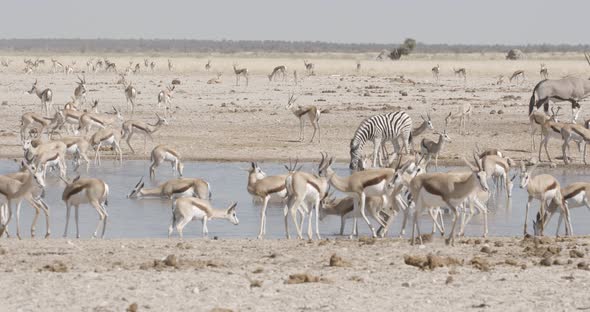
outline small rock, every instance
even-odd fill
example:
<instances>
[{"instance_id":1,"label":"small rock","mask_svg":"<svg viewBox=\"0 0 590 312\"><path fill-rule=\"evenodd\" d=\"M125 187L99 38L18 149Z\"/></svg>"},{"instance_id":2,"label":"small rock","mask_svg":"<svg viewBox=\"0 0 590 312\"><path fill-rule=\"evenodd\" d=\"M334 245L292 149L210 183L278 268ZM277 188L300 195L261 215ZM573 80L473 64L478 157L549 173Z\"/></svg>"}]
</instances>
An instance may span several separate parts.
<instances>
[{"instance_id":1,"label":"small rock","mask_svg":"<svg viewBox=\"0 0 590 312\"><path fill-rule=\"evenodd\" d=\"M404 96L408 96L408 93L405 91L400 91L400 93L399 91L400 95Z\"/></svg>"},{"instance_id":2,"label":"small rock","mask_svg":"<svg viewBox=\"0 0 590 312\"><path fill-rule=\"evenodd\" d=\"M350 266L350 263L346 262L348 261L345 261L340 257L335 254L333 254L330 258L329 262L329 266L334 267L345 267Z\"/></svg>"},{"instance_id":3,"label":"small rock","mask_svg":"<svg viewBox=\"0 0 590 312\"><path fill-rule=\"evenodd\" d=\"M175 255L171 254L172 255L168 255L164 261L164 264L167 266L176 267L178 264L177 257Z\"/></svg>"},{"instance_id":4,"label":"small rock","mask_svg":"<svg viewBox=\"0 0 590 312\"><path fill-rule=\"evenodd\" d=\"M494 244L495 247L503 247L504 245L504 243L500 241L496 241Z\"/></svg>"},{"instance_id":5,"label":"small rock","mask_svg":"<svg viewBox=\"0 0 590 312\"><path fill-rule=\"evenodd\" d=\"M453 276L448 276L445 282L446 286L447 285L451 284L454 280Z\"/></svg>"},{"instance_id":6,"label":"small rock","mask_svg":"<svg viewBox=\"0 0 590 312\"><path fill-rule=\"evenodd\" d=\"M199 288L198 287L194 287L192 291L194 295L195 294L199 294L200 292Z\"/></svg>"},{"instance_id":7,"label":"small rock","mask_svg":"<svg viewBox=\"0 0 590 312\"><path fill-rule=\"evenodd\" d=\"M585 262L582 261L577 264L577 268L580 269L586 270L590 270L589 265Z\"/></svg>"},{"instance_id":8,"label":"small rock","mask_svg":"<svg viewBox=\"0 0 590 312\"><path fill-rule=\"evenodd\" d=\"M583 258L585 255L583 251L576 249L572 250L570 250L569 254L571 258Z\"/></svg>"},{"instance_id":9,"label":"small rock","mask_svg":"<svg viewBox=\"0 0 590 312\"><path fill-rule=\"evenodd\" d=\"M480 251L480 252L484 253L491 254L492 252L491 248L490 248L487 246L483 246Z\"/></svg>"},{"instance_id":10,"label":"small rock","mask_svg":"<svg viewBox=\"0 0 590 312\"><path fill-rule=\"evenodd\" d=\"M496 110L492 110L491 109L490 114L494 115L492 114L496 114Z\"/></svg>"},{"instance_id":11,"label":"small rock","mask_svg":"<svg viewBox=\"0 0 590 312\"><path fill-rule=\"evenodd\" d=\"M406 288L412 287L411 286L409 282L404 282L400 285L403 287L407 287Z\"/></svg>"},{"instance_id":12,"label":"small rock","mask_svg":"<svg viewBox=\"0 0 590 312\"><path fill-rule=\"evenodd\" d=\"M540 261L540 265L545 266L550 266L552 265L552 261L551 258L547 257L548 258L544 258Z\"/></svg>"},{"instance_id":13,"label":"small rock","mask_svg":"<svg viewBox=\"0 0 590 312\"><path fill-rule=\"evenodd\" d=\"M504 114L504 111L502 110L498 110L497 114Z\"/></svg>"},{"instance_id":14,"label":"small rock","mask_svg":"<svg viewBox=\"0 0 590 312\"><path fill-rule=\"evenodd\" d=\"M128 312L137 312L138 310L138 304L136 303L132 303L131 306L130 304L126 310Z\"/></svg>"}]
</instances>

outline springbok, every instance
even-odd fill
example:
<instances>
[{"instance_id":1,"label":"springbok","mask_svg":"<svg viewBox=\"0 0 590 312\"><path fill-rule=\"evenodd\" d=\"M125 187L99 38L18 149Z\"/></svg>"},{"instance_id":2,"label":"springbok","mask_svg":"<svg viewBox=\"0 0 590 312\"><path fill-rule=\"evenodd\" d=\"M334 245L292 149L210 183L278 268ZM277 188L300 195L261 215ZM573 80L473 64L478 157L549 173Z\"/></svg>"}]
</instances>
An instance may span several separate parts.
<instances>
[{"instance_id":1,"label":"springbok","mask_svg":"<svg viewBox=\"0 0 590 312\"><path fill-rule=\"evenodd\" d=\"M557 116L553 110L551 117L543 112L536 111L529 115L530 124L528 129L530 129L532 142L531 143L531 151L536 151L536 146L534 138L535 134L539 128L540 130L543 124L548 121L558 122ZM542 133L541 138L542 140ZM558 109L559 111L559 106Z\"/></svg>"},{"instance_id":2,"label":"springbok","mask_svg":"<svg viewBox=\"0 0 590 312\"><path fill-rule=\"evenodd\" d=\"M552 121L552 119L548 119L543 123L541 127L542 139L539 148L539 153L538 158L541 162L541 157L542 147L545 146L545 151L550 163L552 161L549 154L547 146L549 141L551 138L562 139L561 130L566 124L560 122ZM559 110L559 106L558 109L554 111L552 107L552 115L557 116Z\"/></svg>"},{"instance_id":3,"label":"springbok","mask_svg":"<svg viewBox=\"0 0 590 312\"><path fill-rule=\"evenodd\" d=\"M232 203L225 209L219 209L213 208L208 200L191 197L184 197L175 200L172 205L172 220L168 232L168 238L172 235L174 228L182 239L183 237L183 229L191 220L201 220L202 224L202 231L203 237L208 237L208 229L207 224L208 220L219 219L223 219L227 220L233 224L238 226L239 222L236 213L236 209L237 203Z\"/></svg>"},{"instance_id":4,"label":"springbok","mask_svg":"<svg viewBox=\"0 0 590 312\"><path fill-rule=\"evenodd\" d=\"M64 67L62 63L57 60L56 60L52 58L51 60L52 62L52 72L55 73L59 71L62 72L64 69Z\"/></svg>"},{"instance_id":5,"label":"springbok","mask_svg":"<svg viewBox=\"0 0 590 312\"><path fill-rule=\"evenodd\" d=\"M36 94L41 101L43 111L47 114L49 114L49 111L52 106L53 91L49 88L42 90L37 87L37 81L36 79L34 83L33 83L32 87L28 92L29 94L33 94L33 92Z\"/></svg>"},{"instance_id":6,"label":"springbok","mask_svg":"<svg viewBox=\"0 0 590 312\"><path fill-rule=\"evenodd\" d=\"M511 76L510 75L509 82L512 82L512 80L515 80L518 85L518 80L520 76L521 80L521 84L522 83L526 80L526 78L524 70L516 70L516 72L515 70Z\"/></svg>"},{"instance_id":7,"label":"springbok","mask_svg":"<svg viewBox=\"0 0 590 312\"><path fill-rule=\"evenodd\" d=\"M211 67L211 60L209 59L205 65L205 69L207 72L210 71Z\"/></svg>"},{"instance_id":8,"label":"springbok","mask_svg":"<svg viewBox=\"0 0 590 312\"><path fill-rule=\"evenodd\" d=\"M440 66L438 63L436 66L431 69L433 77L434 77L437 82L439 80Z\"/></svg>"},{"instance_id":9,"label":"springbok","mask_svg":"<svg viewBox=\"0 0 590 312\"><path fill-rule=\"evenodd\" d=\"M34 126L38 125L39 129L37 134L42 135L45 130L58 122L58 118L54 117L55 118L50 118L44 117L34 112L26 112L21 117L21 128L20 126L21 139L26 139L25 135L28 129L31 127L37 128Z\"/></svg>"},{"instance_id":10,"label":"springbok","mask_svg":"<svg viewBox=\"0 0 590 312\"><path fill-rule=\"evenodd\" d=\"M120 146L120 133L110 128L107 127L100 129L91 136L90 141L91 146L95 149L95 155L94 160L96 164L101 165L101 156L100 158L101 147L106 146L110 146L113 150L113 151L119 155L119 161L122 166L122 152Z\"/></svg>"},{"instance_id":11,"label":"springbok","mask_svg":"<svg viewBox=\"0 0 590 312\"><path fill-rule=\"evenodd\" d=\"M542 174L532 177L532 173L536 169L536 165L526 168L524 162L521 162L520 183L520 188L524 189L526 187L528 194L528 199L525 212L524 231L524 235L527 236L527 227L528 211L531 203L535 198L541 202L539 212L541 217L539 227L539 235L543 235L545 220L546 203L549 201L557 205L566 219L566 236L573 234L570 220L569 209L562 196L559 182L552 176L547 174Z\"/></svg>"},{"instance_id":12,"label":"springbok","mask_svg":"<svg viewBox=\"0 0 590 312\"><path fill-rule=\"evenodd\" d=\"M584 164L587 164L586 159L586 152L587 144L590 143L590 130L583 126L578 124L564 124L561 130L561 135L563 140L562 149L563 157L565 164L569 164L569 159L565 150L569 151L569 144L572 140L577 143L578 149L581 154L582 158ZM585 144L584 145L583 153L582 151L581 144Z\"/></svg>"},{"instance_id":13,"label":"springbok","mask_svg":"<svg viewBox=\"0 0 590 312\"><path fill-rule=\"evenodd\" d=\"M496 195L500 196L499 195L499 191L503 189L506 193L506 198L511 198L512 196L513 182L516 177L516 175L509 177L510 166L514 165L512 160L509 158L496 155L487 155L480 157L483 167L489 179L491 177L494 183L496 191Z\"/></svg>"},{"instance_id":14,"label":"springbok","mask_svg":"<svg viewBox=\"0 0 590 312\"><path fill-rule=\"evenodd\" d=\"M465 103L460 107L458 107L458 109L456 113L450 112L449 113L445 118L445 124L448 124L448 122L455 119L459 119L459 132L460 134L464 134L466 130L466 124L469 119L470 121L470 119L472 112L472 107L470 103Z\"/></svg>"},{"instance_id":15,"label":"springbok","mask_svg":"<svg viewBox=\"0 0 590 312\"><path fill-rule=\"evenodd\" d=\"M304 59L303 61L306 69L307 75L310 76L314 75L314 69L315 67L313 63L309 62L308 61Z\"/></svg>"},{"instance_id":16,"label":"springbok","mask_svg":"<svg viewBox=\"0 0 590 312\"><path fill-rule=\"evenodd\" d=\"M256 199L262 199L263 203L260 213L260 228L258 236L258 239L262 239L266 231L266 211L268 203L271 197L278 197L282 199L286 198L287 194L285 182L287 175L283 175L267 176L255 162L251 162L251 168L248 169L248 178L247 191Z\"/></svg>"},{"instance_id":17,"label":"springbok","mask_svg":"<svg viewBox=\"0 0 590 312\"><path fill-rule=\"evenodd\" d=\"M285 74L287 69L286 66L282 65L275 67L270 75L268 75L269 82L270 81L272 81L276 74L281 73L283 81L285 80L286 76Z\"/></svg>"},{"instance_id":18,"label":"springbok","mask_svg":"<svg viewBox=\"0 0 590 312\"><path fill-rule=\"evenodd\" d=\"M434 130L433 124L429 113L427 113L427 117L426 118L422 115L420 115L423 121L419 126L411 130L410 145L413 151L414 149L415 151L413 144L413 139L425 132L427 130ZM383 143L383 148L385 148L385 146Z\"/></svg>"},{"instance_id":19,"label":"springbok","mask_svg":"<svg viewBox=\"0 0 590 312\"><path fill-rule=\"evenodd\" d=\"M438 157L442 150L444 146L445 142L451 142L451 139L447 133L445 128L442 133L435 131L434 130L434 134L438 134L439 137L437 142L431 140L426 138L422 139L420 146L422 155L426 155L424 156L429 163L433 155L435 159L435 168L438 169Z\"/></svg>"},{"instance_id":20,"label":"springbok","mask_svg":"<svg viewBox=\"0 0 590 312\"><path fill-rule=\"evenodd\" d=\"M38 169L42 170L45 177L47 167L55 165L59 167L61 176L65 176L66 168L67 170L65 159L67 152L67 148L66 144L60 141L52 141L44 143L40 140L25 140L23 143L24 157L26 161L30 163L34 162Z\"/></svg>"},{"instance_id":21,"label":"springbok","mask_svg":"<svg viewBox=\"0 0 590 312\"><path fill-rule=\"evenodd\" d=\"M123 121L124 119L119 110L113 106L113 113L112 115L89 113L85 113L80 116L78 130L82 131L86 134L93 128L91 127L96 127L100 129L104 128L108 126L112 126L117 121ZM95 102L97 106L99 101L95 100Z\"/></svg>"},{"instance_id":22,"label":"springbok","mask_svg":"<svg viewBox=\"0 0 590 312\"><path fill-rule=\"evenodd\" d=\"M462 77L465 82L467 78L466 75L466 69L464 68L459 68L457 69L453 68L454 74L459 77Z\"/></svg>"},{"instance_id":23,"label":"springbok","mask_svg":"<svg viewBox=\"0 0 590 312\"><path fill-rule=\"evenodd\" d=\"M133 86L131 81L126 85L125 83L127 82L123 81L122 83L125 88L124 91L125 96L126 100L127 109L129 109L129 104L131 104L131 112L132 116L134 114L135 106L135 102L137 95L137 91L134 86Z\"/></svg>"},{"instance_id":24,"label":"springbok","mask_svg":"<svg viewBox=\"0 0 590 312\"><path fill-rule=\"evenodd\" d=\"M108 215L106 208L108 204L109 186L102 180L94 178L80 178L79 176L70 182L64 179L62 180L67 184L62 194L62 199L65 203L66 207L66 219L65 228L63 236L65 239L67 236L71 208L73 205L75 210L76 232L76 238L80 238L79 225L79 206L82 204L89 204L95 208L99 216L99 221L93 235L96 239L101 223L102 223L102 229L101 238L104 238Z\"/></svg>"},{"instance_id":25,"label":"springbok","mask_svg":"<svg viewBox=\"0 0 590 312\"><path fill-rule=\"evenodd\" d=\"M127 197L132 199L153 198L171 199L181 197L196 197L205 200L211 200L211 191L209 183L204 180L196 178L177 178L169 180L153 188L144 188L143 176Z\"/></svg>"},{"instance_id":26,"label":"springbok","mask_svg":"<svg viewBox=\"0 0 590 312\"><path fill-rule=\"evenodd\" d=\"M175 149L165 145L158 145L152 150L151 155L151 162L149 170L151 179L155 179L155 172L156 168L164 162L170 162L172 167L173 174L176 173L182 178L184 165L182 163L180 154Z\"/></svg>"},{"instance_id":27,"label":"springbok","mask_svg":"<svg viewBox=\"0 0 590 312\"><path fill-rule=\"evenodd\" d=\"M20 240L20 208L23 199L27 201L36 211L31 228L31 236L35 237L35 226L39 213L39 209L43 210L46 217L46 238L50 236L49 217L49 208L41 199L36 196L36 188L40 187L42 192L44 192L45 186L45 180L42 173L34 165L30 165L22 161L21 164L21 172L19 173L4 175L0 175L0 194L7 200L7 217L6 224L0 224L0 238L6 230L6 225L9 223L12 216L12 202L16 200L16 235Z\"/></svg>"},{"instance_id":28,"label":"springbok","mask_svg":"<svg viewBox=\"0 0 590 312\"><path fill-rule=\"evenodd\" d=\"M293 106L298 98L294 98L293 93L289 97L288 102L286 108L290 110L299 120L300 124L299 139L300 143L304 141L304 130L305 122L304 117L307 115L314 130L310 143L312 142L315 137L317 131L318 133L318 142L321 142L321 134L319 121L321 112L315 105L301 106L302 105Z\"/></svg>"},{"instance_id":29,"label":"springbok","mask_svg":"<svg viewBox=\"0 0 590 312\"><path fill-rule=\"evenodd\" d=\"M171 60L169 58L168 61L168 67L169 71L173 71L173 65Z\"/></svg>"},{"instance_id":30,"label":"springbok","mask_svg":"<svg viewBox=\"0 0 590 312\"><path fill-rule=\"evenodd\" d=\"M590 210L590 204L587 197L590 195L590 183L584 182L577 182L571 184L564 188L561 188L561 195L567 205L568 210L574 208L585 206ZM555 201L552 201L547 208L544 219L544 227L548 224L554 214L558 211L559 215L556 236L558 236L563 219L563 210L558 210L558 205L555 204ZM539 235L541 226L541 216L539 212L535 221L533 221L533 227L535 235Z\"/></svg>"},{"instance_id":31,"label":"springbok","mask_svg":"<svg viewBox=\"0 0 590 312\"><path fill-rule=\"evenodd\" d=\"M172 86L167 86L165 90L161 90L158 94L158 108L160 108L162 103L166 109L169 109L169 104L171 103L173 92L175 88L175 85L170 85Z\"/></svg>"},{"instance_id":32,"label":"springbok","mask_svg":"<svg viewBox=\"0 0 590 312\"><path fill-rule=\"evenodd\" d=\"M545 64L543 63L541 63L540 66L540 76L544 79L548 79L549 73L548 75L548 70Z\"/></svg>"},{"instance_id":33,"label":"springbok","mask_svg":"<svg viewBox=\"0 0 590 312\"><path fill-rule=\"evenodd\" d=\"M60 121L57 127L61 129L62 127L66 126L66 132L72 134L76 134L80 126L80 119L84 113L83 111L79 111L74 109L65 109L58 112L56 116Z\"/></svg>"},{"instance_id":34,"label":"springbok","mask_svg":"<svg viewBox=\"0 0 590 312\"><path fill-rule=\"evenodd\" d=\"M417 220L423 209L446 206L450 208L453 213L453 225L446 242L454 246L455 230L460 207L465 201L470 196L479 188L484 191L488 191L487 176L480 159L474 153L473 157L476 165L475 167L464 158L465 163L471 168L471 172L466 174L448 173L426 173L416 176L410 183L410 189L413 199L415 199L415 207L413 220L412 239L412 244L415 244L415 239L414 230L416 230L421 244L422 240Z\"/></svg>"},{"instance_id":35,"label":"springbok","mask_svg":"<svg viewBox=\"0 0 590 312\"><path fill-rule=\"evenodd\" d=\"M233 66L234 72L236 76L236 86L240 85L239 84L239 80L240 76L243 76L246 80L246 86L248 86L249 77L248 70L247 68L237 68L237 64L234 63Z\"/></svg>"},{"instance_id":36,"label":"springbok","mask_svg":"<svg viewBox=\"0 0 590 312\"><path fill-rule=\"evenodd\" d=\"M81 163L80 157L86 164L86 172L88 172L89 168L90 161L87 154L90 147L90 142L82 137L63 137L58 140L62 142L66 145L67 149L67 154L73 155L74 170L77 171Z\"/></svg>"},{"instance_id":37,"label":"springbok","mask_svg":"<svg viewBox=\"0 0 590 312\"><path fill-rule=\"evenodd\" d=\"M153 143L153 139L152 135L158 131L163 125L168 125L167 119L163 118L156 113L156 116L158 119L156 123L152 125L141 121L133 120L128 120L123 123L122 128L122 139L126 139L127 144L134 155L135 151L130 143L131 139L134 134L143 135L144 137L144 153L146 152L147 144L147 138L149 138Z\"/></svg>"},{"instance_id":38,"label":"springbok","mask_svg":"<svg viewBox=\"0 0 590 312\"><path fill-rule=\"evenodd\" d=\"M207 81L207 84L218 84L222 83L222 82L221 78L222 74L221 72L218 72L216 78L212 78Z\"/></svg>"},{"instance_id":39,"label":"springbok","mask_svg":"<svg viewBox=\"0 0 590 312\"><path fill-rule=\"evenodd\" d=\"M86 99L86 93L87 93L85 77L81 79L78 75L79 82L76 82L77 86L74 91L74 97L75 101L84 104Z\"/></svg>"}]
</instances>

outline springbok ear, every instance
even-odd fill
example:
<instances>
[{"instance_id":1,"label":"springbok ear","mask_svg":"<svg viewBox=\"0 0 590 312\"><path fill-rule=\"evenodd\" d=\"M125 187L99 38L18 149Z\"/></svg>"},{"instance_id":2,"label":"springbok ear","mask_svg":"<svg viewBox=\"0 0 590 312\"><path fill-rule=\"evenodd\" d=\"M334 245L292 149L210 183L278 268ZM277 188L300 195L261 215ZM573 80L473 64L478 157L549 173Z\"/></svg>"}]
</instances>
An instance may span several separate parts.
<instances>
[{"instance_id":1,"label":"springbok ear","mask_svg":"<svg viewBox=\"0 0 590 312\"><path fill-rule=\"evenodd\" d=\"M232 213L231 212L236 210L237 204L237 202L233 202L233 204L232 202L227 210L228 213Z\"/></svg>"},{"instance_id":2,"label":"springbok ear","mask_svg":"<svg viewBox=\"0 0 590 312\"><path fill-rule=\"evenodd\" d=\"M510 181L514 181L516 177L516 174L515 174L511 177Z\"/></svg>"}]
</instances>

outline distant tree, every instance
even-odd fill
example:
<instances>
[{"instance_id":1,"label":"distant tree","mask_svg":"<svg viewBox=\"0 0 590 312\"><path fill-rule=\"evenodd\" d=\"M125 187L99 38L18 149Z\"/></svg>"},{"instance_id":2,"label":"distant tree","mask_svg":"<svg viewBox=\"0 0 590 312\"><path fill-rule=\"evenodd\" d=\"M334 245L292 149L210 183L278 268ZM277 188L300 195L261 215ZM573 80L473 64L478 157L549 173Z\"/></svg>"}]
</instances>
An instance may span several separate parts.
<instances>
[{"instance_id":1,"label":"distant tree","mask_svg":"<svg viewBox=\"0 0 590 312\"><path fill-rule=\"evenodd\" d=\"M397 48L393 49L389 54L388 57L392 60L398 60L403 56L408 55L413 51L416 46L416 40L411 38L406 38L408 39L405 39L403 44L402 44Z\"/></svg>"}]
</instances>

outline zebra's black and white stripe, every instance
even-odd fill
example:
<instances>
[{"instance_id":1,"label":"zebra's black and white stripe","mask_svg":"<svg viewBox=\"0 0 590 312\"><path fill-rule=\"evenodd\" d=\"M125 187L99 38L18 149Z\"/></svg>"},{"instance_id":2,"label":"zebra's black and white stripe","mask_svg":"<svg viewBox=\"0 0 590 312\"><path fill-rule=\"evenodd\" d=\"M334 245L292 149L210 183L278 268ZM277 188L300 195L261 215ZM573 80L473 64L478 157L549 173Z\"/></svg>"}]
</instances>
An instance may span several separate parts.
<instances>
[{"instance_id":1,"label":"zebra's black and white stripe","mask_svg":"<svg viewBox=\"0 0 590 312\"><path fill-rule=\"evenodd\" d=\"M403 111L397 111L397 112L375 115L364 120L358 127L350 144L350 154L351 156L350 169L355 170L358 168L358 162L360 161L362 149L367 141L372 141L374 145L373 156L373 168L377 165L378 152L382 144L388 140L392 142L396 153L401 150L398 142L398 138L402 139L403 146L408 149L411 137L412 125L412 121L409 115Z\"/></svg>"}]
</instances>

